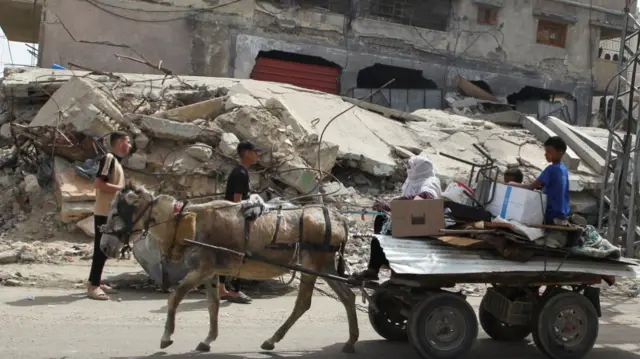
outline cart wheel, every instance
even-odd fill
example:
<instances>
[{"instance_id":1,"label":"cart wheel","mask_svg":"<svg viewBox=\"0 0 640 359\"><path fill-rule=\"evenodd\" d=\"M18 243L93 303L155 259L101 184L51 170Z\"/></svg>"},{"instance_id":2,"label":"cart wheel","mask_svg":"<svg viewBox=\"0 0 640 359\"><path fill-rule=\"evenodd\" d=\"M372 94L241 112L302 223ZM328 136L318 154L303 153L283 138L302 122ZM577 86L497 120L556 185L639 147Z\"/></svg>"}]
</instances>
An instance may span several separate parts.
<instances>
[{"instance_id":1,"label":"cart wheel","mask_svg":"<svg viewBox=\"0 0 640 359\"><path fill-rule=\"evenodd\" d=\"M409 330L410 342L424 359L438 359L461 358L471 349L478 336L478 322L473 308L460 296L450 293L439 293L425 299L415 307L409 322Z\"/></svg>"},{"instance_id":2,"label":"cart wheel","mask_svg":"<svg viewBox=\"0 0 640 359\"><path fill-rule=\"evenodd\" d=\"M552 359L579 359L583 357L593 348L599 332L599 322L597 312L592 303L585 297L579 293L568 291L564 291L550 297L544 301L537 312L537 316L533 318L534 322L533 334L535 343L539 350Z\"/></svg>"},{"instance_id":3,"label":"cart wheel","mask_svg":"<svg viewBox=\"0 0 640 359\"><path fill-rule=\"evenodd\" d=\"M531 333L531 329L529 325L510 325L503 322L497 318L485 308L486 304L485 297L482 298L478 313L480 324L486 334L490 336L493 340L511 342L523 340Z\"/></svg>"},{"instance_id":4,"label":"cart wheel","mask_svg":"<svg viewBox=\"0 0 640 359\"><path fill-rule=\"evenodd\" d=\"M379 311L374 310L370 304L368 310L368 316L373 329L383 338L390 341L408 341L407 326L407 318L400 313L401 308L393 299L392 295L383 289L376 292L371 299L376 305Z\"/></svg>"}]
</instances>

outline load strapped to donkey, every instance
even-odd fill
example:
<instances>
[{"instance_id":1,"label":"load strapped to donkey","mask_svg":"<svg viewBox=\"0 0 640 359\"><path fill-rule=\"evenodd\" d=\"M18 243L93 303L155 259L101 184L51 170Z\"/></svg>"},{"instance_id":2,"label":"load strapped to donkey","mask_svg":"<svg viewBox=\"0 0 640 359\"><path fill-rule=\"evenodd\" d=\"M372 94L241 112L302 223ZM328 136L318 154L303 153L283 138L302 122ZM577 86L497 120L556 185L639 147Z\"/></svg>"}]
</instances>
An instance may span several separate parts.
<instances>
[{"instance_id":1,"label":"load strapped to donkey","mask_svg":"<svg viewBox=\"0 0 640 359\"><path fill-rule=\"evenodd\" d=\"M354 352L359 333L354 293L349 285L358 286L369 301L369 319L376 332L390 341L408 341L424 359L444 359L461 357L471 349L478 335L478 318L462 294L447 290L460 283L488 283L492 285L483 299L479 312L480 324L488 335L499 341L521 340L531 334L540 351L552 359L580 359L591 350L598 334L598 319L601 314L598 285L604 280L612 284L616 276L638 276L633 265L621 260L581 258L558 250L546 250L543 257L535 250L531 256L494 238L502 238L496 229L483 231L482 236L495 236L486 241L448 236L431 239L402 239L381 235L376 236L392 269L392 278L383 283L356 281L344 277L345 265L343 255L348 236L347 218L338 210L321 205L309 205L302 207L265 204L255 197L239 203L218 200L200 204L182 203L167 195L155 195L143 188L129 185L118 193L112 203L108 223L104 226L101 247L109 257L116 257L125 247L154 238L166 264L185 263L190 270L169 298L166 323L160 346L165 348L172 344L177 308L187 292L204 283L209 303L210 325L208 334L197 346L198 351L209 351L211 343L218 337L218 313L220 302L217 289L219 275L258 280L274 278L292 269L301 273L298 295L291 314L279 329L261 345L263 350L272 350L294 324L310 307L315 283L318 277L325 278L347 311L349 334L342 351ZM519 255L517 262L504 258L515 252ZM374 289L373 295L368 295L366 289Z\"/></svg>"}]
</instances>

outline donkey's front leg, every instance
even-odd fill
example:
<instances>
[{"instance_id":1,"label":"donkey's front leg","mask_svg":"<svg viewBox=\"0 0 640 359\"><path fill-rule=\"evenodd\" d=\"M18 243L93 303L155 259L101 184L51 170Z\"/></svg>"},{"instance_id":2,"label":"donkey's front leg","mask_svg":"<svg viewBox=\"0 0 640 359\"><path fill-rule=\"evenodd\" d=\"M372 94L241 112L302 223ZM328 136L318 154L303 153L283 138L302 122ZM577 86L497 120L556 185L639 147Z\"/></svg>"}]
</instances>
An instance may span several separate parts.
<instances>
[{"instance_id":1,"label":"donkey's front leg","mask_svg":"<svg viewBox=\"0 0 640 359\"><path fill-rule=\"evenodd\" d=\"M188 292L197 287L205 276L200 269L198 269L187 274L187 275L174 292L170 294L168 301L167 317L165 325L165 330L161 340L160 348L163 349L174 343L171 337L173 335L175 328L175 320L177 308Z\"/></svg>"},{"instance_id":2,"label":"donkey's front leg","mask_svg":"<svg viewBox=\"0 0 640 359\"><path fill-rule=\"evenodd\" d=\"M302 273L300 281L297 298L292 312L283 325L276 331L272 337L264 341L261 347L264 350L273 350L276 343L283 339L286 334L299 318L310 308L315 284L318 277Z\"/></svg>"},{"instance_id":3,"label":"donkey's front leg","mask_svg":"<svg viewBox=\"0 0 640 359\"><path fill-rule=\"evenodd\" d=\"M196 351L205 352L210 351L210 346L213 341L215 341L218 335L218 316L220 305L220 298L218 288L219 284L219 276L215 275L212 280L205 280L205 287L208 303L208 310L210 318L210 325L209 332L206 338L196 346Z\"/></svg>"}]
</instances>

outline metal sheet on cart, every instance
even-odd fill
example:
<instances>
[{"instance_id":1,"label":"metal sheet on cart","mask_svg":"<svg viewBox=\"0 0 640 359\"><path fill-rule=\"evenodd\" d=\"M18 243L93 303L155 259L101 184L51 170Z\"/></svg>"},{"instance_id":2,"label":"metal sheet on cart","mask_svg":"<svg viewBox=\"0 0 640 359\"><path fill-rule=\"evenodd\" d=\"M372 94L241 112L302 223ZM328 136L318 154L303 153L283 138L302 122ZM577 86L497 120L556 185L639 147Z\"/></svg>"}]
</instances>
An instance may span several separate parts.
<instances>
[{"instance_id":1,"label":"metal sheet on cart","mask_svg":"<svg viewBox=\"0 0 640 359\"><path fill-rule=\"evenodd\" d=\"M608 261L570 258L546 257L537 256L526 262L518 262L505 259L499 253L486 250L465 249L444 245L432 239L419 239L397 238L390 236L376 235L379 241L392 270L398 274L421 275L443 275L524 272L536 272L553 271L569 273L585 273L626 277L640 277L640 266Z\"/></svg>"}]
</instances>

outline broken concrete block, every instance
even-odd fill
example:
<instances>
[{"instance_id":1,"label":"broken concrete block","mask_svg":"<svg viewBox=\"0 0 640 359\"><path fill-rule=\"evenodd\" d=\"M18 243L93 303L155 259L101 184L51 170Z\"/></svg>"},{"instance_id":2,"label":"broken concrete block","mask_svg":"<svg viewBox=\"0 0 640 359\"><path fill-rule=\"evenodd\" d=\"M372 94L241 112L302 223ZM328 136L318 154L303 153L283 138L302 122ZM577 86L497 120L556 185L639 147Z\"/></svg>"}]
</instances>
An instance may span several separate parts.
<instances>
[{"instance_id":1,"label":"broken concrete block","mask_svg":"<svg viewBox=\"0 0 640 359\"><path fill-rule=\"evenodd\" d=\"M202 162L207 162L212 158L213 154L213 150L211 146L201 143L197 143L187 148L187 152L189 155Z\"/></svg>"},{"instance_id":2,"label":"broken concrete block","mask_svg":"<svg viewBox=\"0 0 640 359\"><path fill-rule=\"evenodd\" d=\"M262 107L261 103L254 97L250 95L246 94L235 94L230 96L225 100L224 104L224 108L225 112L227 112L240 107Z\"/></svg>"},{"instance_id":3,"label":"broken concrete block","mask_svg":"<svg viewBox=\"0 0 640 359\"><path fill-rule=\"evenodd\" d=\"M17 262L19 258L19 251L15 250L9 250L1 252L0 253L0 264L12 264Z\"/></svg>"},{"instance_id":4,"label":"broken concrete block","mask_svg":"<svg viewBox=\"0 0 640 359\"><path fill-rule=\"evenodd\" d=\"M406 149L399 146L393 146L394 152L396 155L402 159L407 159L415 155L414 154L414 153Z\"/></svg>"},{"instance_id":5,"label":"broken concrete block","mask_svg":"<svg viewBox=\"0 0 640 359\"><path fill-rule=\"evenodd\" d=\"M598 174L602 174L605 166L605 160L600 156L577 136L573 132L565 122L555 117L549 116L546 121L549 128L563 138L569 147L575 151L582 160Z\"/></svg>"},{"instance_id":6,"label":"broken concrete block","mask_svg":"<svg viewBox=\"0 0 640 359\"><path fill-rule=\"evenodd\" d=\"M503 112L492 113L479 115L478 117L484 120L495 124L509 126L522 126L526 116L520 112L514 111L505 111Z\"/></svg>"},{"instance_id":7,"label":"broken concrete block","mask_svg":"<svg viewBox=\"0 0 640 359\"><path fill-rule=\"evenodd\" d=\"M297 114L282 101L276 98L269 98L265 103L265 107L271 111L281 121L286 125L291 127L292 131L297 135L303 137L308 136L309 132L300 124L296 118L299 118Z\"/></svg>"},{"instance_id":8,"label":"broken concrete block","mask_svg":"<svg viewBox=\"0 0 640 359\"><path fill-rule=\"evenodd\" d=\"M308 163L311 168L318 169L324 172L325 175L331 171L335 165L337 159L339 148L337 145L327 143L323 141L322 145L319 148L317 140L317 136L315 136L315 140L302 141L304 142L296 148L297 153ZM320 168L318 165L318 149L320 153Z\"/></svg>"},{"instance_id":9,"label":"broken concrete block","mask_svg":"<svg viewBox=\"0 0 640 359\"><path fill-rule=\"evenodd\" d=\"M534 118L530 116L525 116L522 123L523 127L533 134L538 140L544 143L549 137L557 136L556 132L555 132ZM567 151L563 157L562 162L566 165L569 170L577 170L581 160L581 157L577 155L568 142L568 146Z\"/></svg>"},{"instance_id":10,"label":"broken concrete block","mask_svg":"<svg viewBox=\"0 0 640 359\"><path fill-rule=\"evenodd\" d=\"M151 132L153 137L156 137L175 140L194 140L202 130L197 126L189 123L185 123L148 116L141 116L139 119L142 131L146 129Z\"/></svg>"},{"instance_id":11,"label":"broken concrete block","mask_svg":"<svg viewBox=\"0 0 640 359\"><path fill-rule=\"evenodd\" d=\"M6 139L10 139L11 137L11 125L10 123L6 123L1 126L0 127L0 138Z\"/></svg>"},{"instance_id":12,"label":"broken concrete block","mask_svg":"<svg viewBox=\"0 0 640 359\"><path fill-rule=\"evenodd\" d=\"M36 194L40 192L41 188L38 182L38 180L36 176L32 174L29 174L24 177L25 191L26 192L30 194Z\"/></svg>"},{"instance_id":13,"label":"broken concrete block","mask_svg":"<svg viewBox=\"0 0 640 359\"><path fill-rule=\"evenodd\" d=\"M327 182L320 185L320 191L323 195L323 200L329 203L337 202L337 197L342 196L348 196L354 194L346 188L339 182Z\"/></svg>"},{"instance_id":14,"label":"broken concrete block","mask_svg":"<svg viewBox=\"0 0 640 359\"><path fill-rule=\"evenodd\" d=\"M110 120L120 123L126 123L115 100L103 89L99 83L78 77L72 77L68 82L58 89L41 109L28 126L34 127L39 126L66 126L90 136L101 137L116 130L109 122Z\"/></svg>"},{"instance_id":15,"label":"broken concrete block","mask_svg":"<svg viewBox=\"0 0 640 359\"><path fill-rule=\"evenodd\" d=\"M94 206L94 202L84 201L86 202L62 202L60 207L60 211L61 221L64 223L75 223L85 218L93 215Z\"/></svg>"},{"instance_id":16,"label":"broken concrete block","mask_svg":"<svg viewBox=\"0 0 640 359\"><path fill-rule=\"evenodd\" d=\"M185 123L148 116L143 115L136 119L136 124L144 131L150 132L152 137L182 141L195 141L197 140L209 144L217 144L219 137L218 133L210 129L202 128L190 123Z\"/></svg>"},{"instance_id":17,"label":"broken concrete block","mask_svg":"<svg viewBox=\"0 0 640 359\"><path fill-rule=\"evenodd\" d=\"M237 153L237 145L239 144L239 140L236 135L232 133L227 132L222 134L218 149L226 156L231 157L235 157Z\"/></svg>"},{"instance_id":18,"label":"broken concrete block","mask_svg":"<svg viewBox=\"0 0 640 359\"><path fill-rule=\"evenodd\" d=\"M124 159L122 165L126 168L137 170L141 170L145 169L147 162L147 155L143 153L137 152L132 154Z\"/></svg>"},{"instance_id":19,"label":"broken concrete block","mask_svg":"<svg viewBox=\"0 0 640 359\"><path fill-rule=\"evenodd\" d=\"M451 108L456 108L473 107L478 105L478 100L472 97L468 97L463 99L452 102L450 105Z\"/></svg>"},{"instance_id":20,"label":"broken concrete block","mask_svg":"<svg viewBox=\"0 0 640 359\"><path fill-rule=\"evenodd\" d=\"M293 188L303 194L308 194L318 185L318 172L311 169L303 159L297 156L288 161L283 162L277 169L274 178Z\"/></svg>"},{"instance_id":21,"label":"broken concrete block","mask_svg":"<svg viewBox=\"0 0 640 359\"><path fill-rule=\"evenodd\" d=\"M91 238L95 237L95 233L94 216L90 216L80 221L76 224L77 228L79 228L86 234Z\"/></svg>"},{"instance_id":22,"label":"broken concrete block","mask_svg":"<svg viewBox=\"0 0 640 359\"><path fill-rule=\"evenodd\" d=\"M183 175L192 173L197 169L202 167L204 164L187 153L187 148L183 147L176 148L170 144L161 143L160 141L155 141L147 156L147 163L150 170L161 170L170 171L178 175Z\"/></svg>"},{"instance_id":23,"label":"broken concrete block","mask_svg":"<svg viewBox=\"0 0 640 359\"><path fill-rule=\"evenodd\" d=\"M225 102L223 97L219 97L208 100L177 108L172 109L164 112L158 113L154 116L161 118L181 122L190 122L199 119L212 119L218 116L224 112Z\"/></svg>"},{"instance_id":24,"label":"broken concrete block","mask_svg":"<svg viewBox=\"0 0 640 359\"><path fill-rule=\"evenodd\" d=\"M144 134L139 134L135 136L134 141L135 147L138 149L146 149L148 146L150 141L148 137Z\"/></svg>"},{"instance_id":25,"label":"broken concrete block","mask_svg":"<svg viewBox=\"0 0 640 359\"><path fill-rule=\"evenodd\" d=\"M72 164L60 157L54 157L54 185L57 199L59 203L68 202L72 202L95 201L95 190L92 182L77 175Z\"/></svg>"}]
</instances>

